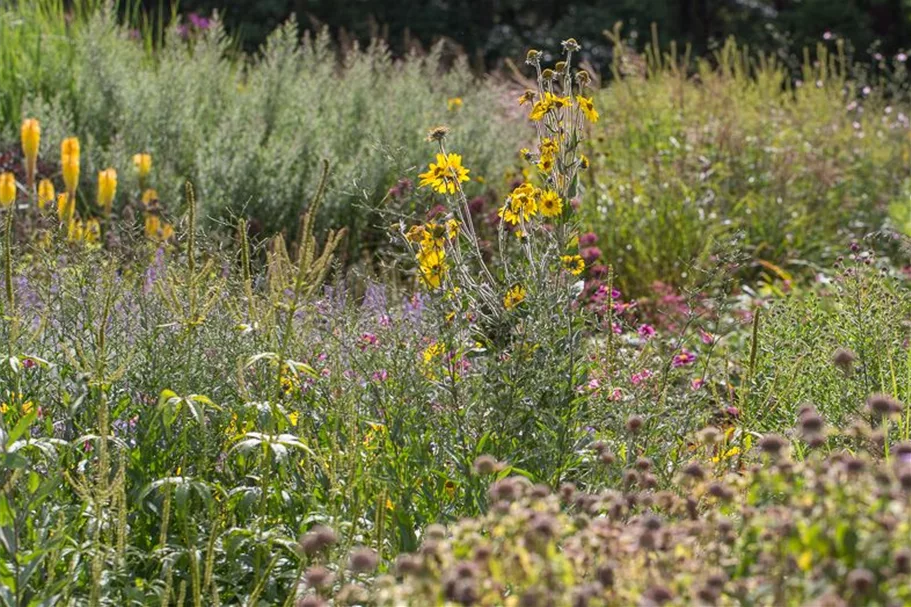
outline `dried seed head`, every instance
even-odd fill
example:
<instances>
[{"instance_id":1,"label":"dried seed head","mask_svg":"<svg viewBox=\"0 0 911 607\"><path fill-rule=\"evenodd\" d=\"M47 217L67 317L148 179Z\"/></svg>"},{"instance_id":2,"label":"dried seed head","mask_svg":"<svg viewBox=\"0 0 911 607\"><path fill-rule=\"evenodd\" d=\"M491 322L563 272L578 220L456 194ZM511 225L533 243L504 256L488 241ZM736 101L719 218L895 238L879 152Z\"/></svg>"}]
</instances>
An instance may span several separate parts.
<instances>
[{"instance_id":1,"label":"dried seed head","mask_svg":"<svg viewBox=\"0 0 911 607\"><path fill-rule=\"evenodd\" d=\"M325 607L326 604L324 600L318 596L313 595L309 595L301 598L295 603L296 607Z\"/></svg>"},{"instance_id":2,"label":"dried seed head","mask_svg":"<svg viewBox=\"0 0 911 607\"><path fill-rule=\"evenodd\" d=\"M396 560L396 570L401 576L412 575L417 575L422 569L422 563L420 557L410 554L400 554Z\"/></svg>"},{"instance_id":3,"label":"dried seed head","mask_svg":"<svg viewBox=\"0 0 911 607\"><path fill-rule=\"evenodd\" d=\"M875 415L882 417L886 417L894 414L901 413L903 407L902 404L891 396L886 394L874 394L868 399L867 404L868 409Z\"/></svg>"},{"instance_id":4,"label":"dried seed head","mask_svg":"<svg viewBox=\"0 0 911 607\"><path fill-rule=\"evenodd\" d=\"M520 488L516 482L511 478L505 478L492 484L488 491L491 501L496 502L502 501L507 502L512 502L519 496Z\"/></svg>"},{"instance_id":5,"label":"dried seed head","mask_svg":"<svg viewBox=\"0 0 911 607\"><path fill-rule=\"evenodd\" d=\"M444 140L450 131L449 127L444 125L440 125L432 128L428 132L427 141L434 142L438 142Z\"/></svg>"},{"instance_id":6,"label":"dried seed head","mask_svg":"<svg viewBox=\"0 0 911 607\"><path fill-rule=\"evenodd\" d=\"M560 75L564 75L567 65L565 61L560 61L555 64L554 68L556 73Z\"/></svg>"},{"instance_id":7,"label":"dried seed head","mask_svg":"<svg viewBox=\"0 0 911 607\"><path fill-rule=\"evenodd\" d=\"M375 570L378 562L378 558L376 552L371 549L363 547L353 549L349 558L349 568L352 572L359 573L368 573Z\"/></svg>"},{"instance_id":8,"label":"dried seed head","mask_svg":"<svg viewBox=\"0 0 911 607\"><path fill-rule=\"evenodd\" d=\"M698 462L691 462L684 467L682 471L684 475L685 475L696 480L702 480L705 476L705 472Z\"/></svg>"},{"instance_id":9,"label":"dried seed head","mask_svg":"<svg viewBox=\"0 0 911 607\"><path fill-rule=\"evenodd\" d=\"M561 43L564 50L568 52L580 52L581 48L580 44L573 38L569 38Z\"/></svg>"},{"instance_id":10,"label":"dried seed head","mask_svg":"<svg viewBox=\"0 0 911 607\"><path fill-rule=\"evenodd\" d=\"M816 411L811 408L799 416L799 424L801 432L805 435L810 434L820 433L824 427L824 421L822 417L816 413Z\"/></svg>"},{"instance_id":11,"label":"dried seed head","mask_svg":"<svg viewBox=\"0 0 911 607\"><path fill-rule=\"evenodd\" d=\"M599 566L596 570L596 580L605 588L611 588L614 584L614 571L612 567L606 564Z\"/></svg>"},{"instance_id":12,"label":"dried seed head","mask_svg":"<svg viewBox=\"0 0 911 607\"><path fill-rule=\"evenodd\" d=\"M318 525L302 536L299 543L305 554L312 555L322 551L335 544L338 540L337 536L333 530L324 526Z\"/></svg>"},{"instance_id":13,"label":"dried seed head","mask_svg":"<svg viewBox=\"0 0 911 607\"><path fill-rule=\"evenodd\" d=\"M856 358L854 352L846 348L840 347L835 350L833 357L833 363L837 368L846 373L850 371Z\"/></svg>"},{"instance_id":14,"label":"dried seed head","mask_svg":"<svg viewBox=\"0 0 911 607\"><path fill-rule=\"evenodd\" d=\"M315 589L320 589L332 584L334 577L331 571L321 566L316 566L309 569L305 573L305 581L308 586Z\"/></svg>"},{"instance_id":15,"label":"dried seed head","mask_svg":"<svg viewBox=\"0 0 911 607\"><path fill-rule=\"evenodd\" d=\"M788 444L787 440L776 434L767 434L757 443L761 451L772 457L779 457L786 448Z\"/></svg>"},{"instance_id":16,"label":"dried seed head","mask_svg":"<svg viewBox=\"0 0 911 607\"><path fill-rule=\"evenodd\" d=\"M476 473L480 475L490 475L496 473L501 468L499 462L494 457L485 454L476 458L473 464L473 467Z\"/></svg>"},{"instance_id":17,"label":"dried seed head","mask_svg":"<svg viewBox=\"0 0 911 607\"><path fill-rule=\"evenodd\" d=\"M867 593L872 588L875 583L875 576L869 569L859 568L849 572L847 578L847 584L855 593L863 595Z\"/></svg>"},{"instance_id":18,"label":"dried seed head","mask_svg":"<svg viewBox=\"0 0 911 607\"><path fill-rule=\"evenodd\" d=\"M529 65L539 65L543 54L542 52L534 49L530 49L527 53L526 58L526 63Z\"/></svg>"},{"instance_id":19,"label":"dried seed head","mask_svg":"<svg viewBox=\"0 0 911 607\"><path fill-rule=\"evenodd\" d=\"M549 81L554 79L556 75L555 70L548 68L542 71L542 80Z\"/></svg>"},{"instance_id":20,"label":"dried seed head","mask_svg":"<svg viewBox=\"0 0 911 607\"><path fill-rule=\"evenodd\" d=\"M708 426L699 431L697 436L698 440L705 445L712 446L719 443L723 435L722 431L713 426Z\"/></svg>"},{"instance_id":21,"label":"dried seed head","mask_svg":"<svg viewBox=\"0 0 911 607\"><path fill-rule=\"evenodd\" d=\"M369 594L366 589L361 586L354 584L347 584L341 588L336 596L336 603L344 605L358 605L366 602L369 598Z\"/></svg>"},{"instance_id":22,"label":"dried seed head","mask_svg":"<svg viewBox=\"0 0 911 607\"><path fill-rule=\"evenodd\" d=\"M635 434L639 432L644 424L643 418L640 415L634 414L628 417L626 421L626 427L628 431Z\"/></svg>"},{"instance_id":23,"label":"dried seed head","mask_svg":"<svg viewBox=\"0 0 911 607\"><path fill-rule=\"evenodd\" d=\"M424 536L426 538L439 541L444 540L447 534L446 528L442 525L438 524L431 524L425 529Z\"/></svg>"},{"instance_id":24,"label":"dried seed head","mask_svg":"<svg viewBox=\"0 0 911 607\"><path fill-rule=\"evenodd\" d=\"M550 495L550 489L547 485L538 483L534 485L530 490L529 495L534 499L538 500L543 499Z\"/></svg>"},{"instance_id":25,"label":"dried seed head","mask_svg":"<svg viewBox=\"0 0 911 607\"><path fill-rule=\"evenodd\" d=\"M895 554L894 560L896 572L900 574L907 574L911 573L911 549L905 548L900 548Z\"/></svg>"},{"instance_id":26,"label":"dried seed head","mask_svg":"<svg viewBox=\"0 0 911 607\"><path fill-rule=\"evenodd\" d=\"M644 593L644 597L648 602L648 604L661 606L673 600L674 596L671 590L663 586L658 585L650 588Z\"/></svg>"},{"instance_id":27,"label":"dried seed head","mask_svg":"<svg viewBox=\"0 0 911 607\"><path fill-rule=\"evenodd\" d=\"M649 471L652 467L652 462L649 458L643 457L639 457L635 463L635 467L639 470L644 472Z\"/></svg>"},{"instance_id":28,"label":"dried seed head","mask_svg":"<svg viewBox=\"0 0 911 607\"><path fill-rule=\"evenodd\" d=\"M578 84L583 87L588 85L591 81L591 77L589 73L585 70L580 70L576 73L575 78Z\"/></svg>"}]
</instances>

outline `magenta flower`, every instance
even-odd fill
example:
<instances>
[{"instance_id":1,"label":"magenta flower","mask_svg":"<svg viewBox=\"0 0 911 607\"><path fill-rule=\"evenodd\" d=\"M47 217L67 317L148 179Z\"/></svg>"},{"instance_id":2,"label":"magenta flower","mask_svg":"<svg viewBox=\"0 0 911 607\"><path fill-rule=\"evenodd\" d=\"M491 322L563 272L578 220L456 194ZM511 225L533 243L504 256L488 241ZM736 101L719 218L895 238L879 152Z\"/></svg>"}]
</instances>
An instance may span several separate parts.
<instances>
[{"instance_id":1,"label":"magenta flower","mask_svg":"<svg viewBox=\"0 0 911 607\"><path fill-rule=\"evenodd\" d=\"M699 329L700 337L703 343L707 345L713 344L716 338L710 333L702 329Z\"/></svg>"},{"instance_id":2,"label":"magenta flower","mask_svg":"<svg viewBox=\"0 0 911 607\"><path fill-rule=\"evenodd\" d=\"M656 332L653 326L649 324L643 324L638 328L637 333L644 339L649 339L654 336Z\"/></svg>"},{"instance_id":3,"label":"magenta flower","mask_svg":"<svg viewBox=\"0 0 911 607\"><path fill-rule=\"evenodd\" d=\"M691 364L697 359L695 354L684 349L679 354L675 355L672 361L672 367L677 368Z\"/></svg>"},{"instance_id":4,"label":"magenta flower","mask_svg":"<svg viewBox=\"0 0 911 607\"><path fill-rule=\"evenodd\" d=\"M587 264L592 264L596 260L601 257L602 253L598 247L593 246L582 249L580 252L580 255L584 260Z\"/></svg>"},{"instance_id":5,"label":"magenta flower","mask_svg":"<svg viewBox=\"0 0 911 607\"><path fill-rule=\"evenodd\" d=\"M579 246L583 248L593 246L597 241L597 235L592 232L588 232L579 236Z\"/></svg>"},{"instance_id":6,"label":"magenta flower","mask_svg":"<svg viewBox=\"0 0 911 607\"><path fill-rule=\"evenodd\" d=\"M705 382L702 378L696 378L691 381L691 390L696 391L703 387Z\"/></svg>"}]
</instances>

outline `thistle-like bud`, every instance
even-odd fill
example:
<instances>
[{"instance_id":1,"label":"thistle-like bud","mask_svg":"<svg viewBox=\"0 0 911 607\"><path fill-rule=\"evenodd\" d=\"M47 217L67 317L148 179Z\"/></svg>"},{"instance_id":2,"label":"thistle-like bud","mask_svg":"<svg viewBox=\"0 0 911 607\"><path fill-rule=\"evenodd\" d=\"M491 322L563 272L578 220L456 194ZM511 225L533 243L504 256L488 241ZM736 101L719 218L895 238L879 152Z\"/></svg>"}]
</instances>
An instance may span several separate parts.
<instances>
[{"instance_id":1,"label":"thistle-like bud","mask_svg":"<svg viewBox=\"0 0 911 607\"><path fill-rule=\"evenodd\" d=\"M429 130L427 137L427 141L436 142L444 140L449 132L450 128L444 125L433 127L433 128Z\"/></svg>"}]
</instances>

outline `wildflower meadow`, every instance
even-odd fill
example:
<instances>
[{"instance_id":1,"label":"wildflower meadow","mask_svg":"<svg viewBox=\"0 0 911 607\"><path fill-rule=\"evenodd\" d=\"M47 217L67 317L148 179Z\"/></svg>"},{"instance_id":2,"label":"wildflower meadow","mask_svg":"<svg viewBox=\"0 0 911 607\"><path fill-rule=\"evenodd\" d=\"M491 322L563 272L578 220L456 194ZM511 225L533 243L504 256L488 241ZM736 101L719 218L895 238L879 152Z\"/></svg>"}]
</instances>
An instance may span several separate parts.
<instances>
[{"instance_id":1,"label":"wildflower meadow","mask_svg":"<svg viewBox=\"0 0 911 607\"><path fill-rule=\"evenodd\" d=\"M613 49L608 67L597 70L576 38L550 41L486 74L446 43L395 55L381 42L344 45L320 28L304 35L294 19L275 30L255 54L240 49L216 15L180 17L154 28L139 5L42 1L0 5L0 606L68 605L425 606L910 605L911 599L911 113L902 59L877 72L852 59L837 38L807 50L801 69L729 40L701 59L657 41L640 48L607 23L602 44Z\"/></svg>"}]
</instances>

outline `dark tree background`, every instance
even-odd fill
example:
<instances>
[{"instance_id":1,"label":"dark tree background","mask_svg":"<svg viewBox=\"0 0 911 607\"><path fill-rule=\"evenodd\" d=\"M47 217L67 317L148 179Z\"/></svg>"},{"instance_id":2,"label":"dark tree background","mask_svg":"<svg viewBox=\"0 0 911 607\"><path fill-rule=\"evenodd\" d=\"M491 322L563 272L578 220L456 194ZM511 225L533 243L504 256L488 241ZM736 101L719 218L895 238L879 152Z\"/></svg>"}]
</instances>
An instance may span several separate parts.
<instances>
[{"instance_id":1,"label":"dark tree background","mask_svg":"<svg viewBox=\"0 0 911 607\"><path fill-rule=\"evenodd\" d=\"M180 0L181 12L207 15L217 9L248 50L255 49L270 31L294 13L304 29L327 25L336 37L366 41L375 36L385 37L395 52L401 52L416 41L425 46L443 37L453 40L480 65L491 66L503 57L518 57L531 45L552 49L559 40L572 35L585 44L594 63L603 65L609 56L610 45L602 32L622 20L626 39L641 46L650 39L650 24L656 23L662 42L690 43L698 53L710 51L731 35L753 47L781 54L785 57L798 57L805 46L814 47L828 31L847 40L852 51L861 58L869 52L895 53L908 47L910 0ZM143 0L150 10L161 0Z\"/></svg>"}]
</instances>

